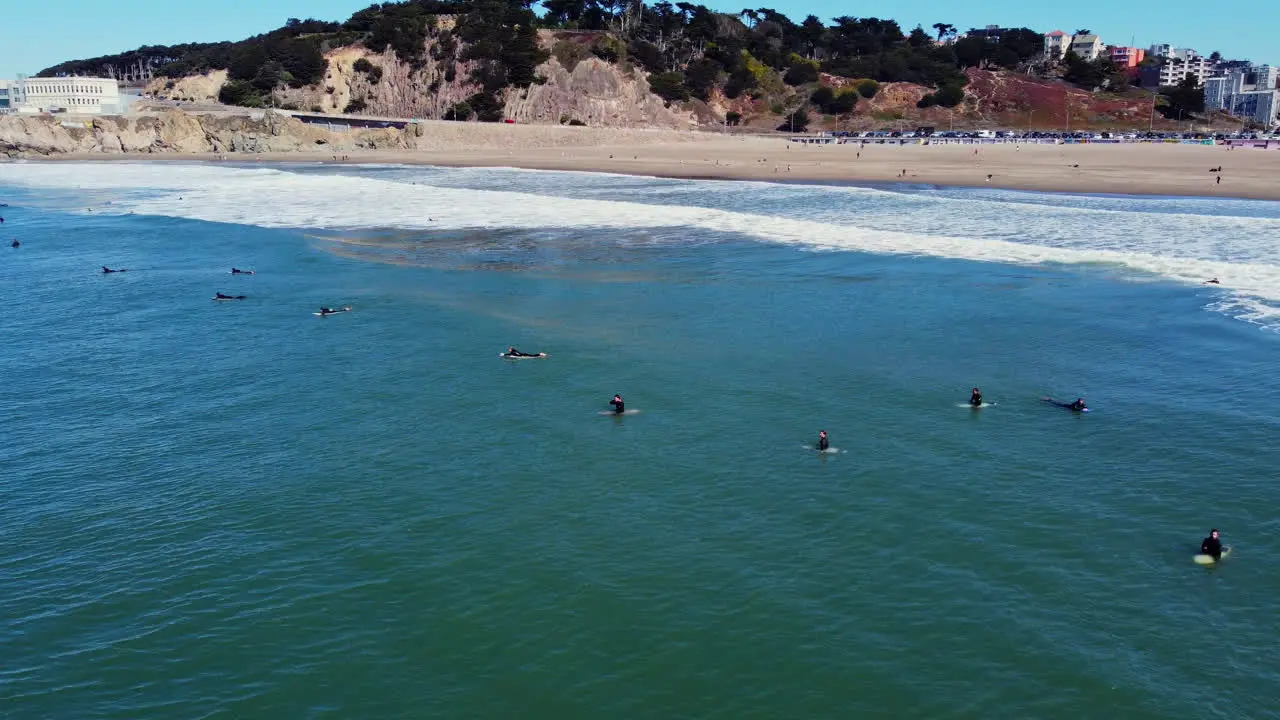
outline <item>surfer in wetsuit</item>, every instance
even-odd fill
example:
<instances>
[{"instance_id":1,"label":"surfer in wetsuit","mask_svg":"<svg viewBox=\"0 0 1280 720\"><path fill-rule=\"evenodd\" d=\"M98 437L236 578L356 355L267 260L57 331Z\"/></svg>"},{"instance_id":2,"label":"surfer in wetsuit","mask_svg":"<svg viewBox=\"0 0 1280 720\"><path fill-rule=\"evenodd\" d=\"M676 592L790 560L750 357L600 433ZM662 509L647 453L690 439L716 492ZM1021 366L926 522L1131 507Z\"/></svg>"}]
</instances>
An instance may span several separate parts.
<instances>
[{"instance_id":1,"label":"surfer in wetsuit","mask_svg":"<svg viewBox=\"0 0 1280 720\"><path fill-rule=\"evenodd\" d=\"M818 445L818 451L825 451L829 449L829 442L826 430L822 430L819 434Z\"/></svg>"},{"instance_id":2,"label":"surfer in wetsuit","mask_svg":"<svg viewBox=\"0 0 1280 720\"><path fill-rule=\"evenodd\" d=\"M608 403L614 407L614 413L619 415L624 413L624 402L620 394L616 394Z\"/></svg>"},{"instance_id":3,"label":"surfer in wetsuit","mask_svg":"<svg viewBox=\"0 0 1280 720\"><path fill-rule=\"evenodd\" d=\"M1049 398L1044 398L1045 401L1063 408L1077 412L1081 412L1088 409L1083 398L1077 398L1074 402L1068 403L1059 402Z\"/></svg>"},{"instance_id":4,"label":"surfer in wetsuit","mask_svg":"<svg viewBox=\"0 0 1280 720\"><path fill-rule=\"evenodd\" d=\"M969 404L974 407L980 407L983 403L982 396L978 387L972 388L971 396L969 400Z\"/></svg>"},{"instance_id":5,"label":"surfer in wetsuit","mask_svg":"<svg viewBox=\"0 0 1280 720\"><path fill-rule=\"evenodd\" d=\"M1210 535L1203 540L1199 551L1203 554L1212 556L1216 562L1221 559L1222 551L1222 545L1219 536L1219 532L1216 528L1210 530Z\"/></svg>"},{"instance_id":6,"label":"surfer in wetsuit","mask_svg":"<svg viewBox=\"0 0 1280 720\"><path fill-rule=\"evenodd\" d=\"M20 246L20 242L18 240L14 239L11 244L12 249L13 248L17 248Z\"/></svg>"},{"instance_id":7,"label":"surfer in wetsuit","mask_svg":"<svg viewBox=\"0 0 1280 720\"><path fill-rule=\"evenodd\" d=\"M215 299L220 300L241 300L246 299L247 296L243 295L233 296L225 295L220 292L216 292Z\"/></svg>"},{"instance_id":8,"label":"surfer in wetsuit","mask_svg":"<svg viewBox=\"0 0 1280 720\"><path fill-rule=\"evenodd\" d=\"M104 266L102 268L102 272L105 274L120 272L127 272L127 269L118 269L114 270Z\"/></svg>"},{"instance_id":9,"label":"surfer in wetsuit","mask_svg":"<svg viewBox=\"0 0 1280 720\"><path fill-rule=\"evenodd\" d=\"M538 357L539 354L532 354L524 353L516 349L512 346L510 346L506 354L510 357Z\"/></svg>"},{"instance_id":10,"label":"surfer in wetsuit","mask_svg":"<svg viewBox=\"0 0 1280 720\"><path fill-rule=\"evenodd\" d=\"M233 267L230 274L237 274L252 275L255 273L252 271L246 271L238 269Z\"/></svg>"}]
</instances>

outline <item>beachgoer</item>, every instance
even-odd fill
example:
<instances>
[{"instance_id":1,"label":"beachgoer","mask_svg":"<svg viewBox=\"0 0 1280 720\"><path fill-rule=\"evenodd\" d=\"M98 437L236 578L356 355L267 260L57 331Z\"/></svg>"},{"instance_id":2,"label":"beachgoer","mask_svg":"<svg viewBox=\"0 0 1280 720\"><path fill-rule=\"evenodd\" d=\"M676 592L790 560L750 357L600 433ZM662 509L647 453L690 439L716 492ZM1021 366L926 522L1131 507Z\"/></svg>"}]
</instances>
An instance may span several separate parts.
<instances>
[{"instance_id":1,"label":"beachgoer","mask_svg":"<svg viewBox=\"0 0 1280 720\"><path fill-rule=\"evenodd\" d=\"M623 414L625 409L624 406L624 402L620 394L616 394L608 403L614 407L614 414Z\"/></svg>"},{"instance_id":2,"label":"beachgoer","mask_svg":"<svg viewBox=\"0 0 1280 720\"><path fill-rule=\"evenodd\" d=\"M977 407L982 405L982 397L978 387L974 387L971 392L971 396L968 403L972 406Z\"/></svg>"},{"instance_id":3,"label":"beachgoer","mask_svg":"<svg viewBox=\"0 0 1280 720\"><path fill-rule=\"evenodd\" d=\"M826 430L822 430L819 434L818 445L818 451L825 451L829 449L829 442Z\"/></svg>"},{"instance_id":4,"label":"beachgoer","mask_svg":"<svg viewBox=\"0 0 1280 720\"><path fill-rule=\"evenodd\" d=\"M1216 562L1221 559L1222 551L1222 544L1220 539L1218 530L1215 528L1210 530L1210 535L1203 540L1199 551L1203 554L1212 556Z\"/></svg>"}]
</instances>

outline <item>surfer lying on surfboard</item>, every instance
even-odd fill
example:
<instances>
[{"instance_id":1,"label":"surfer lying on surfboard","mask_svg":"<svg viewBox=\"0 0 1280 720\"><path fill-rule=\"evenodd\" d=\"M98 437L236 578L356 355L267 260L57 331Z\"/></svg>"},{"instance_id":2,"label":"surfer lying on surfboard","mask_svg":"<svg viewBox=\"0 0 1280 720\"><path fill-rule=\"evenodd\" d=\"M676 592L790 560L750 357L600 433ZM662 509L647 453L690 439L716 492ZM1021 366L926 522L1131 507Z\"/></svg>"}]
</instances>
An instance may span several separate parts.
<instances>
[{"instance_id":1,"label":"surfer lying on surfboard","mask_svg":"<svg viewBox=\"0 0 1280 720\"><path fill-rule=\"evenodd\" d=\"M335 309L326 307L322 307L317 315L324 316L343 312L347 312L351 310L351 306L345 306L339 309Z\"/></svg>"},{"instance_id":2,"label":"surfer lying on surfboard","mask_svg":"<svg viewBox=\"0 0 1280 720\"><path fill-rule=\"evenodd\" d=\"M243 295L239 295L235 296L226 295L220 292L216 292L214 300L241 300L246 299L247 296Z\"/></svg>"},{"instance_id":3,"label":"surfer lying on surfboard","mask_svg":"<svg viewBox=\"0 0 1280 720\"><path fill-rule=\"evenodd\" d=\"M255 271L250 271L242 270L233 267L231 270L231 274L253 275Z\"/></svg>"},{"instance_id":4,"label":"surfer lying on surfboard","mask_svg":"<svg viewBox=\"0 0 1280 720\"><path fill-rule=\"evenodd\" d=\"M521 352L512 346L510 346L504 356L507 357L530 357L528 358L542 357L546 353L533 353L533 354Z\"/></svg>"},{"instance_id":5,"label":"surfer lying on surfboard","mask_svg":"<svg viewBox=\"0 0 1280 720\"><path fill-rule=\"evenodd\" d=\"M1044 401L1051 404L1077 412L1087 412L1089 409L1082 398L1078 398L1073 402L1069 403L1065 403L1054 400L1052 398L1046 397Z\"/></svg>"},{"instance_id":6,"label":"surfer lying on surfboard","mask_svg":"<svg viewBox=\"0 0 1280 720\"><path fill-rule=\"evenodd\" d=\"M120 272L127 272L127 269L111 269L105 266L102 266L102 272L105 274Z\"/></svg>"}]
</instances>

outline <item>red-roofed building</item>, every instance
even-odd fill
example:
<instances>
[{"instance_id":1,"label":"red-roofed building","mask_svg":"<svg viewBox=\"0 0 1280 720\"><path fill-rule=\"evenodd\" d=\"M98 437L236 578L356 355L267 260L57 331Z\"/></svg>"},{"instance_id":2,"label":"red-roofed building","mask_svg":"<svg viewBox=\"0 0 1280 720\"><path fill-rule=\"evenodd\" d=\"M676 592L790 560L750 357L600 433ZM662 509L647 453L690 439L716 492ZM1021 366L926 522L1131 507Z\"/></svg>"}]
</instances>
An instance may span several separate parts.
<instances>
[{"instance_id":1,"label":"red-roofed building","mask_svg":"<svg viewBox=\"0 0 1280 720\"><path fill-rule=\"evenodd\" d=\"M1044 35L1044 54L1047 60L1052 61L1060 60L1065 54L1071 43L1071 36L1059 30L1055 30Z\"/></svg>"}]
</instances>

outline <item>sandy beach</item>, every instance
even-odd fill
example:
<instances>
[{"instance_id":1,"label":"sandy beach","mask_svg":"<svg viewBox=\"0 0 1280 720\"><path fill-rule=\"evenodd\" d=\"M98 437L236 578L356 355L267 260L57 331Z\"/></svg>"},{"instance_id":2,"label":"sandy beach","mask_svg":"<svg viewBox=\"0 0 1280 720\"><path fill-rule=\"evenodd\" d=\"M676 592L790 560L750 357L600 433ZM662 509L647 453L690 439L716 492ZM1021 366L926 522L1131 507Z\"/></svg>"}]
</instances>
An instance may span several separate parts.
<instances>
[{"instance_id":1,"label":"sandy beach","mask_svg":"<svg viewBox=\"0 0 1280 720\"><path fill-rule=\"evenodd\" d=\"M1054 192L1226 197L1280 200L1280 150L1229 149L1222 146L1131 144L1125 145L856 145L804 146L780 136L744 136L656 131L650 134L589 128L562 133L560 128L507 126L500 145L491 142L494 128L485 128L473 138L454 136L416 150L350 150L338 155L338 162L421 164L600 172L679 178L775 181L813 181L879 184L903 182L949 186L989 187ZM209 160L281 162L334 162L334 153L318 152L207 154L58 155L60 160Z\"/></svg>"}]
</instances>

